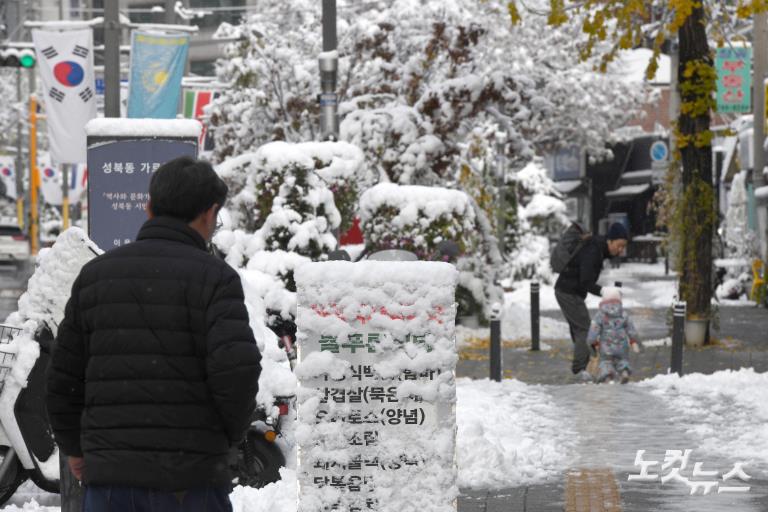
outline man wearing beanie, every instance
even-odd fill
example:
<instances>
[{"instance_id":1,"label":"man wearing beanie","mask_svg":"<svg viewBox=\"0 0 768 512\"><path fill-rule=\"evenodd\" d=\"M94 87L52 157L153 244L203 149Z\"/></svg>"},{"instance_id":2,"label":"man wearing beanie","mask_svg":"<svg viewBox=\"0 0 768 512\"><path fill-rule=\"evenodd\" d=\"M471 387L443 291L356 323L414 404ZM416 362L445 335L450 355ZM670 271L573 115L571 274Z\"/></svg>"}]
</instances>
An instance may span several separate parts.
<instances>
[{"instance_id":1,"label":"man wearing beanie","mask_svg":"<svg viewBox=\"0 0 768 512\"><path fill-rule=\"evenodd\" d=\"M588 293L601 297L602 287L597 284L603 265L603 259L620 255L626 247L628 239L628 231L622 223L615 223L610 226L607 236L592 236L579 249L559 276L555 285L556 299L569 325L572 340L574 344L574 354L572 364L572 372L586 382L592 380L586 369L590 356L590 352L586 342L591 320L585 301Z\"/></svg>"}]
</instances>

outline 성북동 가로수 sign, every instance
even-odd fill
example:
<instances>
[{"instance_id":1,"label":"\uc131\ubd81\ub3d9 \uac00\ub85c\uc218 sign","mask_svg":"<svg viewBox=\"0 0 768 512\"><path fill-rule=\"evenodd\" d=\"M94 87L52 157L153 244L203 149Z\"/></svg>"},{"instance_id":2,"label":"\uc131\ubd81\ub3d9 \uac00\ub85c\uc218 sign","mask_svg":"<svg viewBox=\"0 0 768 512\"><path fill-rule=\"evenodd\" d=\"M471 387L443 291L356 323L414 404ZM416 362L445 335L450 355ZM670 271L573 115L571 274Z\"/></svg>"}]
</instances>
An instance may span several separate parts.
<instances>
[{"instance_id":1,"label":"\uc131\ubd81\ub3d9 \uac00\ub85c\uc218 sign","mask_svg":"<svg viewBox=\"0 0 768 512\"><path fill-rule=\"evenodd\" d=\"M717 74L717 111L723 113L744 112L751 112L751 71L752 49L741 47L729 47L717 48L715 63Z\"/></svg>"},{"instance_id":2,"label":"\uc131\ubd81\ub3d9 \uac00\ub85c\uc218 sign","mask_svg":"<svg viewBox=\"0 0 768 512\"><path fill-rule=\"evenodd\" d=\"M311 263L297 269L299 366L295 369L299 380L297 437L299 457L299 512L318 512L326 510L363 511L455 511L457 496L455 449L455 369L457 358L454 338L456 269L447 263L362 261Z\"/></svg>"},{"instance_id":3,"label":"\uc131\ubd81\ub3d9 \uac00\ub85c\uc218 sign","mask_svg":"<svg viewBox=\"0 0 768 512\"><path fill-rule=\"evenodd\" d=\"M164 163L182 156L197 157L200 122L192 120L154 120L117 118L92 120L86 127L88 134L88 215L89 236L100 248L106 251L134 241L139 229L147 219L146 209L149 198L149 185L152 174Z\"/></svg>"}]
</instances>

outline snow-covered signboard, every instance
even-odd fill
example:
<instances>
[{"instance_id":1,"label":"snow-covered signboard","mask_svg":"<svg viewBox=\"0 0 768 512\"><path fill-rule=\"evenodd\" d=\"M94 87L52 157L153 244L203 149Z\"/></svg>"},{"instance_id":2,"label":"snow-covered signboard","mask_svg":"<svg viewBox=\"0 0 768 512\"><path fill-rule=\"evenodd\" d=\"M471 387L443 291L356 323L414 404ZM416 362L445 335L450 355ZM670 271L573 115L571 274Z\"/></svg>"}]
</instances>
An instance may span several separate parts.
<instances>
[{"instance_id":1,"label":"snow-covered signboard","mask_svg":"<svg viewBox=\"0 0 768 512\"><path fill-rule=\"evenodd\" d=\"M298 396L299 512L344 511L440 512L455 511L457 495L455 452L455 367L457 359L454 337L456 269L447 263L365 261L310 263L297 269L299 364L296 371L300 383Z\"/></svg>"},{"instance_id":2,"label":"snow-covered signboard","mask_svg":"<svg viewBox=\"0 0 768 512\"><path fill-rule=\"evenodd\" d=\"M149 185L151 176L163 163L181 156L196 157L201 129L200 122L193 120L161 120L116 118L112 119L94 119L85 126L88 137L88 214L89 237L104 251L132 242L146 218L146 206L149 199Z\"/></svg>"}]
</instances>

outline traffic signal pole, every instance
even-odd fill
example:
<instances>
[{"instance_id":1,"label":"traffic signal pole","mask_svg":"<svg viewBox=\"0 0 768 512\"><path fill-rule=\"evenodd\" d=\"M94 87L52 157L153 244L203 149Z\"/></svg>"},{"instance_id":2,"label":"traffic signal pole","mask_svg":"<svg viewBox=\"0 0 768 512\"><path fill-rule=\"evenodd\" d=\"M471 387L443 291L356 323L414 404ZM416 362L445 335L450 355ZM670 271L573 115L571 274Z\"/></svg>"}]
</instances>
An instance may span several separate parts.
<instances>
[{"instance_id":1,"label":"traffic signal pole","mask_svg":"<svg viewBox=\"0 0 768 512\"><path fill-rule=\"evenodd\" d=\"M15 173L17 202L17 221L21 230L24 231L24 201L23 174L24 164L22 154L22 129L21 116L19 116L17 127L17 150L15 164ZM17 100L18 104L22 103L21 69L17 69Z\"/></svg>"}]
</instances>

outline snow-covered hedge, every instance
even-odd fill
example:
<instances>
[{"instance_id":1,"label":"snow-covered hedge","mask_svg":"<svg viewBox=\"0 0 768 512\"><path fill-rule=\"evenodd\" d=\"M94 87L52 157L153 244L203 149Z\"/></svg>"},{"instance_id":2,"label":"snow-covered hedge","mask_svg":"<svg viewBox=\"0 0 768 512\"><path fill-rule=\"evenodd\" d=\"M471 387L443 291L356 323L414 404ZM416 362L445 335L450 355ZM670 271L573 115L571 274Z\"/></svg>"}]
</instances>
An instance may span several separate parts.
<instances>
[{"instance_id":1,"label":"snow-covered hedge","mask_svg":"<svg viewBox=\"0 0 768 512\"><path fill-rule=\"evenodd\" d=\"M494 274L501 261L488 219L467 194L461 191L435 187L397 185L392 183L382 183L367 190L360 198L360 209L361 227L365 237L367 250L402 249L415 253L421 260L433 260L439 257L437 246L443 240L455 241L459 246L461 255L456 263L460 272L457 293L460 316L478 315L482 318L487 317L489 304L498 300Z\"/></svg>"},{"instance_id":2,"label":"snow-covered hedge","mask_svg":"<svg viewBox=\"0 0 768 512\"><path fill-rule=\"evenodd\" d=\"M382 183L369 189L361 196L360 203L361 226L366 238L366 245L373 250L393 249L397 248L412 251L422 260L435 259L437 244L444 240L451 240L458 243L463 254L473 245L472 238L475 225L474 213L468 197L464 192L436 187L412 186L403 186L390 183Z\"/></svg>"}]
</instances>

